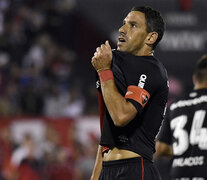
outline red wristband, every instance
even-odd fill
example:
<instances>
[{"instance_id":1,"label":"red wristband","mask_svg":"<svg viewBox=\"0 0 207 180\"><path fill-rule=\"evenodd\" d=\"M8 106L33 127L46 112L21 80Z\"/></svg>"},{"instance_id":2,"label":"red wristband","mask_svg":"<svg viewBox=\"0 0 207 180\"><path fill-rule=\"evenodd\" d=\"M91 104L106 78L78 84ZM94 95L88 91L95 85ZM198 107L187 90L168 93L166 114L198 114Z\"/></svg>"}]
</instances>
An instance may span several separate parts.
<instances>
[{"instance_id":1,"label":"red wristband","mask_svg":"<svg viewBox=\"0 0 207 180\"><path fill-rule=\"evenodd\" d=\"M115 78L113 76L113 72L112 71L108 69L109 70L103 70L98 72L101 84L102 82Z\"/></svg>"}]
</instances>

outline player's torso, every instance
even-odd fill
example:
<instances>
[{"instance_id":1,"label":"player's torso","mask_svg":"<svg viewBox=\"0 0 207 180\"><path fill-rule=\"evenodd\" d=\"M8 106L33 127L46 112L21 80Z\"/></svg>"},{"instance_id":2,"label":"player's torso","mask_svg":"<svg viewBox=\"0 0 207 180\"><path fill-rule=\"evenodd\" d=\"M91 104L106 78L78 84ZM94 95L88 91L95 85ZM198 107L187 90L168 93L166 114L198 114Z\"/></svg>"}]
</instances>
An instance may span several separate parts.
<instances>
[{"instance_id":1,"label":"player's torso","mask_svg":"<svg viewBox=\"0 0 207 180\"><path fill-rule=\"evenodd\" d=\"M105 119L103 124L103 131L101 141L102 144L107 143L111 145L121 149L132 150L138 154L143 155L151 160L152 153L154 149L154 141L156 133L157 133L163 117L162 117L164 109L163 106L161 111L156 109L159 105L157 101L162 102L158 100L161 95L155 94L157 95L152 95L150 100L144 109L142 115L138 114L135 119L132 120L127 126L123 128L115 127L109 115L108 111L106 111ZM144 68L150 68L147 70L147 71L152 73L145 75L150 78L149 76L154 76L153 71L155 66L157 71L157 66L159 66L155 59L149 58L126 58L124 53L123 57L119 57L113 58L112 69L114 76L115 83L120 93L124 96L126 92L129 85L134 85L138 86L139 82L144 84L144 80L142 76L144 76L145 72ZM150 61L150 62L145 63L150 66L148 66L140 64L139 60L144 61ZM166 105L163 101L162 106ZM160 112L157 116L156 112ZM167 87L167 82L163 82L166 84ZM151 71L150 69L151 67L153 70ZM167 100L167 95L165 95L165 96ZM144 67L140 68L141 65ZM155 61L152 63L151 61ZM139 73L143 71L143 73ZM119 54L116 55L119 56Z\"/></svg>"}]
</instances>

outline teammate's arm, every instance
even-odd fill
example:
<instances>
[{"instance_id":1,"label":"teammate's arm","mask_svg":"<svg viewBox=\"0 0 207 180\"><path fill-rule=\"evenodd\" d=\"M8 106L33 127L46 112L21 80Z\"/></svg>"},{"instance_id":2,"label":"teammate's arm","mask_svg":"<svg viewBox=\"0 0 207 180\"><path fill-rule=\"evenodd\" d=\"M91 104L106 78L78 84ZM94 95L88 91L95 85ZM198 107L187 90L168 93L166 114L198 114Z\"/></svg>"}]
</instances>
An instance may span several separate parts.
<instances>
[{"instance_id":1,"label":"teammate's arm","mask_svg":"<svg viewBox=\"0 0 207 180\"><path fill-rule=\"evenodd\" d=\"M137 114L137 110L134 105L126 100L119 92L117 88L113 79L109 79L109 80L102 82L101 83L102 94L104 99L105 104L111 117L113 121L116 126L124 126L130 122L136 115ZM100 72L106 70L111 70L112 54L111 48L107 40L106 43L97 48L92 59L92 63L97 72Z\"/></svg>"},{"instance_id":2,"label":"teammate's arm","mask_svg":"<svg viewBox=\"0 0 207 180\"><path fill-rule=\"evenodd\" d=\"M171 156L173 155L173 151L172 146L163 142L157 141L156 144L156 154L155 152L154 157L155 159L160 156Z\"/></svg>"},{"instance_id":3,"label":"teammate's arm","mask_svg":"<svg viewBox=\"0 0 207 180\"><path fill-rule=\"evenodd\" d=\"M95 163L92 175L90 180L98 180L102 169L102 147L99 145L98 149Z\"/></svg>"},{"instance_id":4,"label":"teammate's arm","mask_svg":"<svg viewBox=\"0 0 207 180\"><path fill-rule=\"evenodd\" d=\"M172 137L170 125L170 113L169 109L167 109L164 121L163 122L162 126L159 133L157 137L156 144L156 151L154 155L154 158L156 158L160 156L172 156L173 154L172 141Z\"/></svg>"}]
</instances>

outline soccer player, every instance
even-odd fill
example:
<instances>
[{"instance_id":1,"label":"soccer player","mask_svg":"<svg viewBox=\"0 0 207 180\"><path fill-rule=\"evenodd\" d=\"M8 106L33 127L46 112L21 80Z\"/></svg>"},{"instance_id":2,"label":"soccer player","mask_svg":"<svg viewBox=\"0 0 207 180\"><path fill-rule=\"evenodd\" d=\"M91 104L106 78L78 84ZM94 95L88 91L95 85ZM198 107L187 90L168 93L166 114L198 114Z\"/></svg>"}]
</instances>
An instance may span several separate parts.
<instances>
[{"instance_id":1,"label":"soccer player","mask_svg":"<svg viewBox=\"0 0 207 180\"><path fill-rule=\"evenodd\" d=\"M168 81L166 71L161 62L153 56L154 49L162 38L164 30L164 22L159 12L149 7L134 7L128 14L124 20L123 24L119 30L119 34L117 46L117 50L112 51L108 41L97 48L92 59L92 64L98 75L98 79L96 83L98 92L100 112L101 128L102 132L95 165L91 180L159 180L160 176L152 161L153 154L155 150L155 137L158 132L162 122L167 100L168 92Z\"/></svg>"},{"instance_id":2,"label":"soccer player","mask_svg":"<svg viewBox=\"0 0 207 180\"><path fill-rule=\"evenodd\" d=\"M159 134L158 139L156 146L157 151L156 156L165 155L173 155L173 158L171 168L171 175L173 180L207 180L207 113L206 115L207 109L207 54L198 61L193 75L194 89L193 91L171 104L169 108L169 112L164 121L163 125Z\"/></svg>"}]
</instances>

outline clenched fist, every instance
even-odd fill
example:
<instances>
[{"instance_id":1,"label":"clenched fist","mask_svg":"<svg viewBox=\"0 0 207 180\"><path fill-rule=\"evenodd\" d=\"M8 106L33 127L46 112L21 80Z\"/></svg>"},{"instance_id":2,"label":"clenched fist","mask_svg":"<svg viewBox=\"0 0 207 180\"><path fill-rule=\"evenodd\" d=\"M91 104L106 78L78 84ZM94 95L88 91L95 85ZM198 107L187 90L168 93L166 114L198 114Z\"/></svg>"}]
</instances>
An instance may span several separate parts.
<instances>
[{"instance_id":1,"label":"clenched fist","mask_svg":"<svg viewBox=\"0 0 207 180\"><path fill-rule=\"evenodd\" d=\"M102 70L111 69L112 55L112 51L108 41L106 41L105 44L103 44L95 50L97 51L95 52L91 62L93 66L96 70L97 72Z\"/></svg>"}]
</instances>

